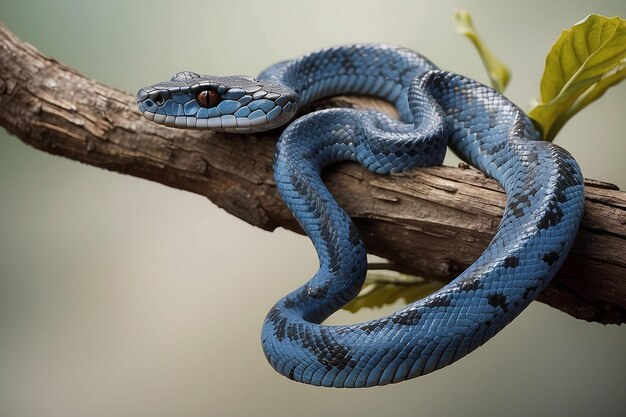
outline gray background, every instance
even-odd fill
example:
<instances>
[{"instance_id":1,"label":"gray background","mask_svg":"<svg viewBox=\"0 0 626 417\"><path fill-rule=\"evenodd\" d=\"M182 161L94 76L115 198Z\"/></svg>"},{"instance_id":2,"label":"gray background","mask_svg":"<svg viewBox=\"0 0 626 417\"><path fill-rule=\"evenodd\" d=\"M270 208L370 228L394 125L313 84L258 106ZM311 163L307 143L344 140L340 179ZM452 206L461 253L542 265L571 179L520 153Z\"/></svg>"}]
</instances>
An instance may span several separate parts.
<instances>
[{"instance_id":1,"label":"gray background","mask_svg":"<svg viewBox=\"0 0 626 417\"><path fill-rule=\"evenodd\" d=\"M210 415L341 416L475 416L617 416L626 414L626 328L584 323L537 302L492 341L460 362L428 376L395 385L365 390L320 389L290 382L273 371L265 362L258 339L262 320L273 302L309 277L317 267L314 251L306 239L280 229L272 234L256 229L216 208L204 198L131 177L105 171L35 151L1 131L0 146L0 417L75 416L202 416ZM265 66L321 47L352 42L382 42L400 44L421 51L440 66L485 81L484 69L469 42L455 33L452 14L456 7L469 8L483 37L514 72L508 96L524 108L536 94L546 53L561 31L592 12L626 16L625 1L528 1L524 2L416 1L225 1L221 2L95 1L0 0L0 19L16 34L45 53L102 82L130 92L184 69L216 74L258 73ZM626 85L619 86L568 124L556 140L575 154L587 176L626 185L624 173ZM372 310L363 315L337 314L332 323L358 321L383 313Z\"/></svg>"}]
</instances>

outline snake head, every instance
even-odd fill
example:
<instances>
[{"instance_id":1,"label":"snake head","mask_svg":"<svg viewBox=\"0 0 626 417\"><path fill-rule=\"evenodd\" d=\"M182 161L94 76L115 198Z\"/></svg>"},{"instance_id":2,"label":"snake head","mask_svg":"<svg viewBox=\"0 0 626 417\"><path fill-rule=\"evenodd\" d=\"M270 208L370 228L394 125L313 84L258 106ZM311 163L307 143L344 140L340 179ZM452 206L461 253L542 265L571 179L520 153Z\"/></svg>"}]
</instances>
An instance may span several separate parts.
<instances>
[{"instance_id":1,"label":"snake head","mask_svg":"<svg viewBox=\"0 0 626 417\"><path fill-rule=\"evenodd\" d=\"M297 111L297 93L283 85L246 76L204 76L185 70L174 75L170 80L142 88L136 95L139 111L148 119L167 126L182 128L198 128L218 131L242 133L264 131L278 127L291 119Z\"/></svg>"}]
</instances>

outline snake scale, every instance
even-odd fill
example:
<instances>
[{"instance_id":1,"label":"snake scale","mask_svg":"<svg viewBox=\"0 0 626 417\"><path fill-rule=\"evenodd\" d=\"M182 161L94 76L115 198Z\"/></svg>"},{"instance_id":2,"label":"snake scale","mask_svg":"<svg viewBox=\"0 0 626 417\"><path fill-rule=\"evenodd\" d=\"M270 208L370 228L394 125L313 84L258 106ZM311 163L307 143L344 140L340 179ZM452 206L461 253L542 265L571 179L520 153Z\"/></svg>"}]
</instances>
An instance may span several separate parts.
<instances>
[{"instance_id":1,"label":"snake scale","mask_svg":"<svg viewBox=\"0 0 626 417\"><path fill-rule=\"evenodd\" d=\"M362 44L329 48L271 66L255 78L245 76L227 77L202 76L188 71L177 73L170 80L141 89L136 96L140 113L154 122L181 128L202 128L230 132L256 132L275 128L293 120L298 108L324 97L348 93L376 96L396 104L401 120L392 119L374 110L332 109L317 111L296 119L287 126L278 141L273 170L278 191L312 242L319 257L320 268L308 282L278 301L267 315L262 330L262 345L268 361L278 372L294 380L315 385L339 387L366 387L393 383L426 374L450 364L483 344L513 319L545 288L562 264L574 240L583 212L583 177L576 161L562 148L540 140L539 134L525 113L496 91L468 78L438 69L432 62L410 50L394 46ZM322 325L322 321L358 294L367 271L366 251L357 229L323 184L319 172L329 164L344 160L357 161L368 169L381 174L405 171L414 167L441 164L448 145L460 157L499 182L506 192L506 208L495 236L478 260L442 289L390 315L359 324L335 326Z\"/></svg>"}]
</instances>

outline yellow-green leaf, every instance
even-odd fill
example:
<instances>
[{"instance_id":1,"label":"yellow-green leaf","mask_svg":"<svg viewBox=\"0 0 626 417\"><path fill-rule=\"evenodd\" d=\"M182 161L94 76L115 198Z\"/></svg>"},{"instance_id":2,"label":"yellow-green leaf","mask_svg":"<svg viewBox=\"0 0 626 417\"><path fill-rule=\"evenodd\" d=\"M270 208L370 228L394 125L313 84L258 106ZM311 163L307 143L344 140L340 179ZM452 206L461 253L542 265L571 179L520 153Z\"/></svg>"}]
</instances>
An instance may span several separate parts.
<instances>
[{"instance_id":1,"label":"yellow-green leaf","mask_svg":"<svg viewBox=\"0 0 626 417\"><path fill-rule=\"evenodd\" d=\"M479 36L473 24L470 14L464 10L459 10L455 12L456 25L458 33L467 37L474 45L477 50L486 69L492 86L499 92L503 92L508 84L510 77L510 71L491 51L482 40Z\"/></svg>"},{"instance_id":2,"label":"yellow-green leaf","mask_svg":"<svg viewBox=\"0 0 626 417\"><path fill-rule=\"evenodd\" d=\"M379 308L385 305L394 303L398 300L403 299L405 303L409 303L424 297L441 288L443 284L438 282L428 281L422 278L402 274L394 276L381 274L368 274L366 281L362 289L360 294L343 308L351 312L356 312L362 308Z\"/></svg>"},{"instance_id":3,"label":"yellow-green leaf","mask_svg":"<svg viewBox=\"0 0 626 417\"><path fill-rule=\"evenodd\" d=\"M542 132L544 140L552 141L564 124L575 114L583 108L603 95L606 90L626 78L626 20L616 17L609 18L595 13L568 29L564 30L547 55L545 67L540 86L540 102L529 111L529 115Z\"/></svg>"}]
</instances>

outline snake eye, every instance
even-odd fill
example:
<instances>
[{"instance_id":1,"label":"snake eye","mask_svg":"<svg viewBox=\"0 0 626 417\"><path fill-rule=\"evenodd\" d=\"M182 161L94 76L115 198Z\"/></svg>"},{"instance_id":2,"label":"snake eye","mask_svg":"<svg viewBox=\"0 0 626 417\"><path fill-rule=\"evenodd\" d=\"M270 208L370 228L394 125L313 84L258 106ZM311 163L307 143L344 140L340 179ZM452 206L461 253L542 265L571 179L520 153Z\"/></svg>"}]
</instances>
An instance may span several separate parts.
<instances>
[{"instance_id":1,"label":"snake eye","mask_svg":"<svg viewBox=\"0 0 626 417\"><path fill-rule=\"evenodd\" d=\"M160 106L164 103L164 99L162 95L158 94L154 99L154 102L159 106Z\"/></svg>"},{"instance_id":2,"label":"snake eye","mask_svg":"<svg viewBox=\"0 0 626 417\"><path fill-rule=\"evenodd\" d=\"M220 101L220 96L218 92L214 90L204 90L196 93L196 100L199 105L207 108L216 106Z\"/></svg>"}]
</instances>

